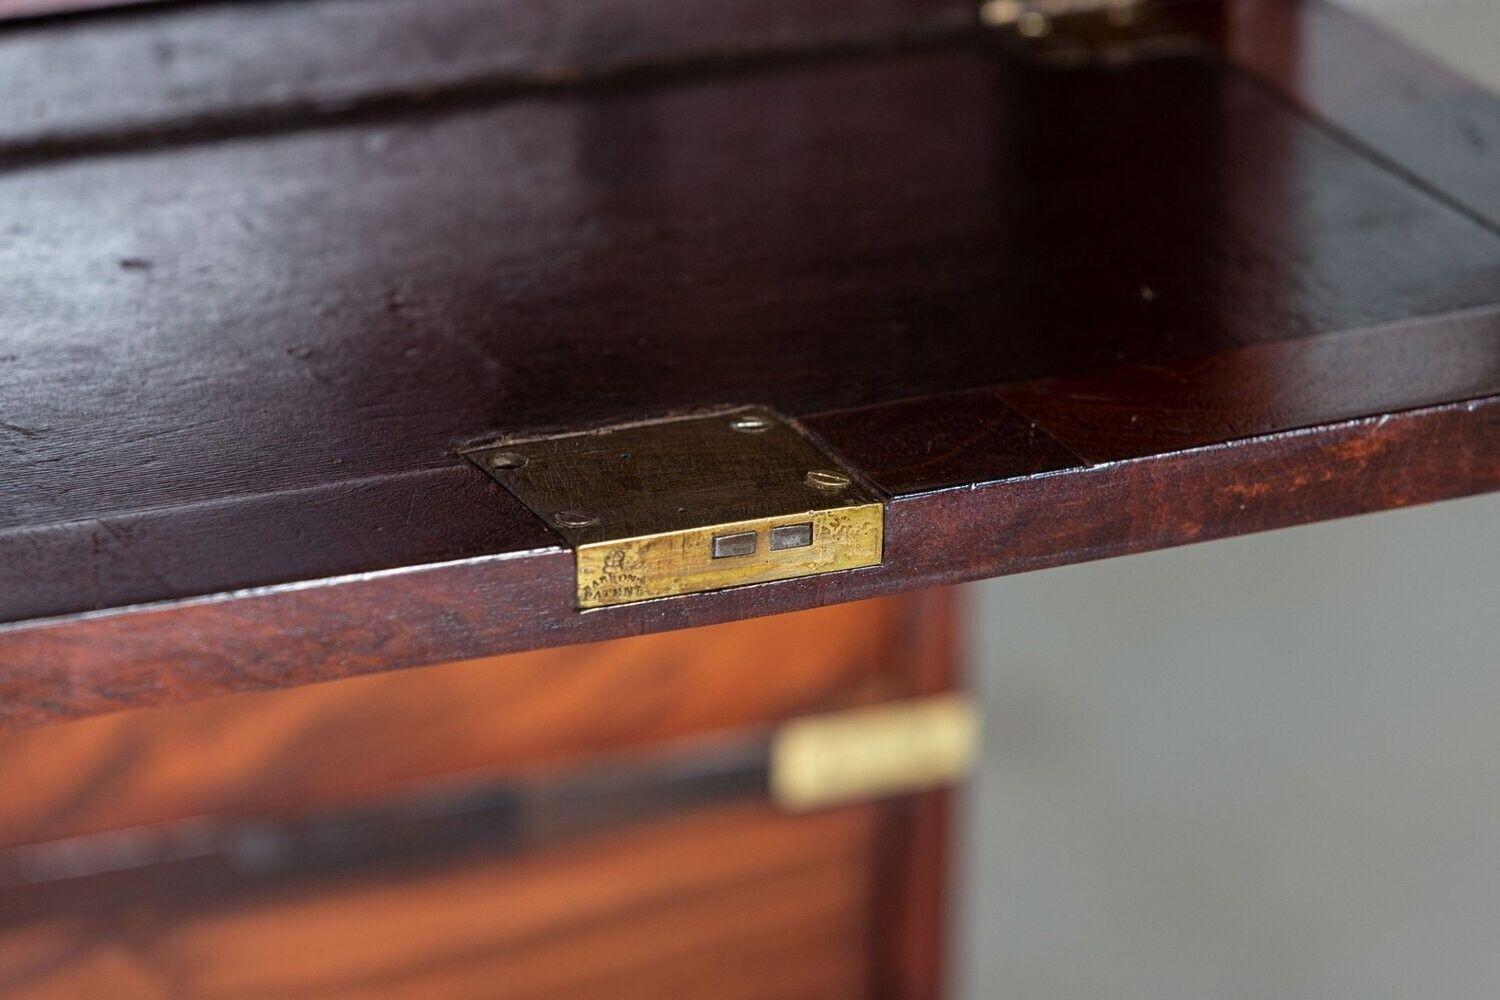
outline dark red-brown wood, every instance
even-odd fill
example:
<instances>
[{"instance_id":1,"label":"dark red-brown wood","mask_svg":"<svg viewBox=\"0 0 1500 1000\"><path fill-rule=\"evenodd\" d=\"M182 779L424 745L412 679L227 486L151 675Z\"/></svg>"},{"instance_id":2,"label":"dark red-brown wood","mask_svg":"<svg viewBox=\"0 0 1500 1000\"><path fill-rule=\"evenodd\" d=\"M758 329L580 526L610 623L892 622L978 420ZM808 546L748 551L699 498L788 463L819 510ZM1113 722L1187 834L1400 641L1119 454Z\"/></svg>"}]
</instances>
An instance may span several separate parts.
<instances>
[{"instance_id":1,"label":"dark red-brown wood","mask_svg":"<svg viewBox=\"0 0 1500 1000\"><path fill-rule=\"evenodd\" d=\"M1202 357L1161 364L1142 364L1017 384L1000 389L997 395L1084 460L1094 464L1173 452L1374 414L1385 414L1500 393L1500 311L1497 307L1399 326L1257 345Z\"/></svg>"},{"instance_id":2,"label":"dark red-brown wood","mask_svg":"<svg viewBox=\"0 0 1500 1000\"><path fill-rule=\"evenodd\" d=\"M588 0L563 4L540 0L196 0L145 0L154 6L0 30L0 161L202 141L211 136L267 134L340 120L396 117L456 106L476 107L516 93L680 72L685 61L707 68L718 62L828 50L860 50L962 34L976 25L976 7L961 0L837 0L811 4L794 0L683 0L668 5L625 0ZM142 4L140 0L0 0L0 18Z\"/></svg>"},{"instance_id":3,"label":"dark red-brown wood","mask_svg":"<svg viewBox=\"0 0 1500 1000\"><path fill-rule=\"evenodd\" d=\"M521 776L544 785L663 750L681 762L720 759L724 746L770 732L785 719L948 690L954 682L952 593L938 591L591 646L555 649L94 718L0 738L0 994L56 997L325 994L544 997L933 997L941 983L943 866L942 797L930 794L796 816L781 814L765 799L764 779L693 801L633 797L629 810L597 808L621 790L599 786L545 817L526 842L508 842L502 823L456 840L444 834L474 832L425 796ZM390 829L344 822L319 841L321 868L297 867L293 849L260 870L215 855L164 862L141 848L168 823L250 830L309 815L338 816L423 795L424 836L399 855L382 849ZM59 846L56 839L102 833L114 851L95 839Z\"/></svg>"},{"instance_id":4,"label":"dark red-brown wood","mask_svg":"<svg viewBox=\"0 0 1500 1000\"><path fill-rule=\"evenodd\" d=\"M947 665L939 629L951 624L946 592L913 594L606 643L533 651L274 691L250 692L188 704L94 717L57 727L0 734L0 848L215 815L284 815L386 800L443 780L492 784L685 746L708 754L712 740L757 733L787 719L946 690L929 676Z\"/></svg>"},{"instance_id":5,"label":"dark red-brown wood","mask_svg":"<svg viewBox=\"0 0 1500 1000\"><path fill-rule=\"evenodd\" d=\"M1214 47L1112 67L1048 68L973 39L884 53L671 68L527 96L449 81L426 103L376 102L347 115L310 105L256 126L253 100L225 99L235 127L195 134L193 114L141 100L161 121L100 143L44 141L52 124L16 138L0 192L10 210L0 250L0 622L0 717L14 725L451 659L700 624L1474 493L1500 485L1496 418L1500 340L1500 236L1464 194L1368 150L1260 77L1227 67ZM578 427L729 403L764 403L801 419L891 494L885 564L878 569L580 614L572 606L572 556L528 512L453 455L454 445L500 433ZM0 37L4 44L41 47L58 24L43 21ZM326 55L337 38L310 31L305 49ZM443 72L465 73L463 59L434 59Z\"/></svg>"},{"instance_id":6,"label":"dark red-brown wood","mask_svg":"<svg viewBox=\"0 0 1500 1000\"><path fill-rule=\"evenodd\" d=\"M953 844L950 834L951 796L946 788L910 796L888 803L883 816L875 863L879 875L873 883L875 915L871 973L872 995L879 1000L936 1000L949 994L946 961L950 943L948 931L952 903L949 859ZM909 697L924 697L964 688L966 667L962 661L963 603L954 587L911 594L902 603L904 621L895 634L900 642L886 652Z\"/></svg>"}]
</instances>

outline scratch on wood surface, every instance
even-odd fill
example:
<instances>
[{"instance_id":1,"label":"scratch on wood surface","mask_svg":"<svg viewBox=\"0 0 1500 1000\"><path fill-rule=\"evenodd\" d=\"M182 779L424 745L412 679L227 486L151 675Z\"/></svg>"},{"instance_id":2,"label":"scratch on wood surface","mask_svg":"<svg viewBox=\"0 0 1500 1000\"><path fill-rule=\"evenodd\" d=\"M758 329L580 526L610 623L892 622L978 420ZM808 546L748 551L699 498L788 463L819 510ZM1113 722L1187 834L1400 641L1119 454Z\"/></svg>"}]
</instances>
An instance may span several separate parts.
<instances>
[{"instance_id":1,"label":"scratch on wood surface","mask_svg":"<svg viewBox=\"0 0 1500 1000\"><path fill-rule=\"evenodd\" d=\"M8 431L19 435L29 440L34 440L39 438L51 431L52 427L30 427L0 420L0 430Z\"/></svg>"}]
</instances>

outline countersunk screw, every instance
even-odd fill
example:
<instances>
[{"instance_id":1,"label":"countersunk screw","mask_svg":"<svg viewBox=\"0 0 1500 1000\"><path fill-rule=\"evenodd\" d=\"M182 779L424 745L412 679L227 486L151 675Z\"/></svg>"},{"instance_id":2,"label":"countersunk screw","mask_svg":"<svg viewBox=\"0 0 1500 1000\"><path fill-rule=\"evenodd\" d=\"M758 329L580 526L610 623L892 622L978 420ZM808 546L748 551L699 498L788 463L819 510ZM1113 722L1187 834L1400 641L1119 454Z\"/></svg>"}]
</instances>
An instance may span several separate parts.
<instances>
[{"instance_id":1,"label":"countersunk screw","mask_svg":"<svg viewBox=\"0 0 1500 1000\"><path fill-rule=\"evenodd\" d=\"M522 454L511 451L500 451L489 457L489 464L492 468L504 470L517 469L527 464L528 459Z\"/></svg>"},{"instance_id":2,"label":"countersunk screw","mask_svg":"<svg viewBox=\"0 0 1500 1000\"><path fill-rule=\"evenodd\" d=\"M749 434L762 433L770 428L771 422L763 417L755 415L746 415L735 418L730 424L731 428L736 431Z\"/></svg>"},{"instance_id":3,"label":"countersunk screw","mask_svg":"<svg viewBox=\"0 0 1500 1000\"><path fill-rule=\"evenodd\" d=\"M583 528L599 524L599 518L593 515L576 511L562 511L553 515L553 523L559 527L566 528Z\"/></svg>"},{"instance_id":4,"label":"countersunk screw","mask_svg":"<svg viewBox=\"0 0 1500 1000\"><path fill-rule=\"evenodd\" d=\"M805 479L806 485L818 490L832 493L841 491L849 487L851 483L849 476L834 470L814 470L807 473Z\"/></svg>"},{"instance_id":5,"label":"countersunk screw","mask_svg":"<svg viewBox=\"0 0 1500 1000\"><path fill-rule=\"evenodd\" d=\"M1045 14L1035 11L1027 11L1020 15L1016 23L1018 31L1024 36L1030 38L1039 38L1044 37L1052 31L1052 20Z\"/></svg>"}]
</instances>

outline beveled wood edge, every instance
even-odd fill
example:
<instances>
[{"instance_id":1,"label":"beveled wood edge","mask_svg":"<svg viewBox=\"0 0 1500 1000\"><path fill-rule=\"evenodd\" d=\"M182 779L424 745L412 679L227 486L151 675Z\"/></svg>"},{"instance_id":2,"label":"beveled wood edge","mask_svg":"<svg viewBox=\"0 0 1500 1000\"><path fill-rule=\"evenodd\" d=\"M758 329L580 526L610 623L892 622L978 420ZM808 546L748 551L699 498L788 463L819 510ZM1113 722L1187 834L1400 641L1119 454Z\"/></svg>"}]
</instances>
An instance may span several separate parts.
<instances>
[{"instance_id":1,"label":"beveled wood edge","mask_svg":"<svg viewBox=\"0 0 1500 1000\"><path fill-rule=\"evenodd\" d=\"M879 567L583 612L574 609L572 553L550 549L355 576L14 627L0 633L0 725L22 726L250 690L279 688L390 669L714 623L1180 545L1500 489L1500 394L1053 473L894 498L888 508L886 561Z\"/></svg>"}]
</instances>

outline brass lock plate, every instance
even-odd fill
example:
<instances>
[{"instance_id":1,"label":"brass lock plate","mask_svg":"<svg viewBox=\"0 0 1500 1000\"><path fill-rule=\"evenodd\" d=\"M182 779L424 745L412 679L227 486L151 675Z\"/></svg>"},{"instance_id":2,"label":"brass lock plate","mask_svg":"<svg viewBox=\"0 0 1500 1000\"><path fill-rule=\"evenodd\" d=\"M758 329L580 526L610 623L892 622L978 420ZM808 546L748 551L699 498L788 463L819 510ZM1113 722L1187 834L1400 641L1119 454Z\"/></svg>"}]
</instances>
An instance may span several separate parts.
<instances>
[{"instance_id":1,"label":"brass lock plate","mask_svg":"<svg viewBox=\"0 0 1500 1000\"><path fill-rule=\"evenodd\" d=\"M713 414L639 423L555 436L504 440L464 451L464 456L497 481L561 535L576 552L578 607L587 609L781 579L879 565L883 554L884 506L873 490L792 424L766 408L751 407Z\"/></svg>"}]
</instances>

